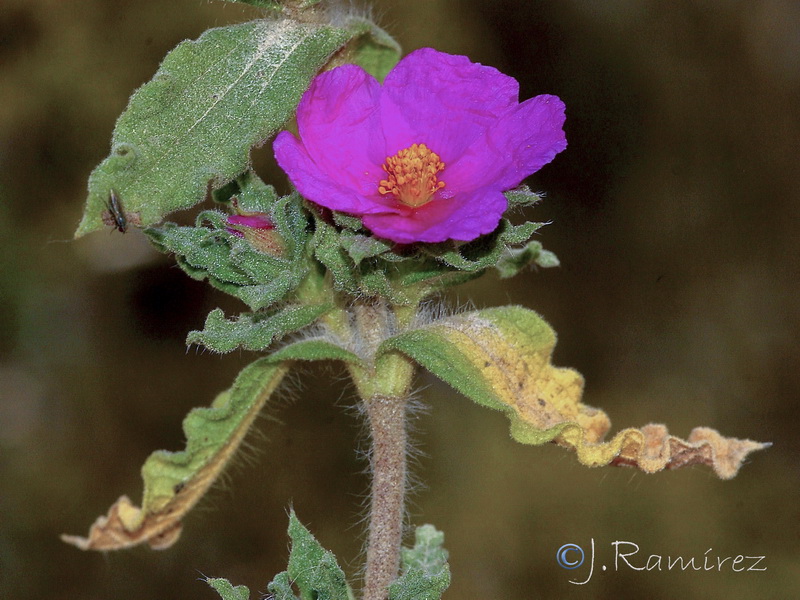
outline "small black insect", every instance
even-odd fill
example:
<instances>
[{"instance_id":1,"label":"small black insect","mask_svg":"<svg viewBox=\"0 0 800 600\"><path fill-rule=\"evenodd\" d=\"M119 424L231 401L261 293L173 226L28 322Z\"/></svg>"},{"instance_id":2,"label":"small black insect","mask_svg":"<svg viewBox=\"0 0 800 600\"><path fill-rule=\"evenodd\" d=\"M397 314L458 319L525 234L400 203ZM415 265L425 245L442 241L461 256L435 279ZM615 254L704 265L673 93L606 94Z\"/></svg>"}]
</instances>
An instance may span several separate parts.
<instances>
[{"instance_id":1,"label":"small black insect","mask_svg":"<svg viewBox=\"0 0 800 600\"><path fill-rule=\"evenodd\" d=\"M121 201L114 191L110 189L108 201L106 201L107 211L104 211L101 217L104 224L115 227L120 233L126 233L128 225L128 218L122 207Z\"/></svg>"}]
</instances>

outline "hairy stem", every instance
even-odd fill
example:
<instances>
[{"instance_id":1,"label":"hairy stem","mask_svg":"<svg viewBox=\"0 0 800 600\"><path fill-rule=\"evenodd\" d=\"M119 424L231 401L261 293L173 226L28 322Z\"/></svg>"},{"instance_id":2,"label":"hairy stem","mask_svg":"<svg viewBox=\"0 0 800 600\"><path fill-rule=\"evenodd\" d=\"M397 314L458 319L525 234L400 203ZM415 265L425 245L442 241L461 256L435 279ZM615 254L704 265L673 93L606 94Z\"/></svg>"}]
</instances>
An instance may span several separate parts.
<instances>
[{"instance_id":1,"label":"hairy stem","mask_svg":"<svg viewBox=\"0 0 800 600\"><path fill-rule=\"evenodd\" d=\"M364 593L363 600L386 600L389 585L399 574L406 481L406 397L375 395L365 400L365 404L372 443L371 465L373 477Z\"/></svg>"},{"instance_id":2,"label":"hairy stem","mask_svg":"<svg viewBox=\"0 0 800 600\"><path fill-rule=\"evenodd\" d=\"M371 452L370 456L372 477L371 502L363 600L387 600L388 586L399 575L407 468L406 463L407 440L406 419L408 397L415 368L413 363L404 355L394 352L380 353L380 344L397 332L397 316L393 309L382 302L356 304L352 309L352 338L364 361L364 365L349 364L349 369L365 409L371 438Z\"/></svg>"}]
</instances>

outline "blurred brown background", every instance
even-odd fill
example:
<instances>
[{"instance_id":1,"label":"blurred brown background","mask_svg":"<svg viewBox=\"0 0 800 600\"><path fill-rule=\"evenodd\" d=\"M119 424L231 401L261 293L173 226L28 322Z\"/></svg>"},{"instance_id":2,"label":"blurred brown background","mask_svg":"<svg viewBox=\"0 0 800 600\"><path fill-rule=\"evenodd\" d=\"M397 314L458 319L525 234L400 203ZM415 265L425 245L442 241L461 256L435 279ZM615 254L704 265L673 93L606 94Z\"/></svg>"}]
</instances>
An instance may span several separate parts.
<instances>
[{"instance_id":1,"label":"blurred brown background","mask_svg":"<svg viewBox=\"0 0 800 600\"><path fill-rule=\"evenodd\" d=\"M696 425L712 426L727 435L775 442L773 449L753 455L736 479L724 483L701 467L649 476L626 469L585 469L564 449L524 447L509 440L505 417L474 406L425 374L419 380L428 409L417 417L420 485L411 508L413 524L431 522L446 533L454 580L445 598L726 598L791 598L800 590L800 548L797 407L800 386L798 268L800 97L800 4L791 0L581 1L386 0L375 3L375 15L407 50L429 45L488 64L520 79L523 100L539 93L557 93L567 104L568 149L529 182L549 197L527 216L554 223L541 231L541 240L561 257L562 267L500 282L488 277L454 293L448 301L483 306L518 302L541 312L560 334L556 363L580 369L588 380L586 401L609 412L616 429L661 421L683 437ZM165 553L141 549L107 555L83 553L58 541L59 532L85 534L90 523L123 492L140 499L139 467L151 450L182 448L181 419L190 408L208 403L253 356L244 352L220 357L185 348L183 338L218 304L231 313L243 308L194 281L147 247L140 234L102 232L70 242L81 212L88 173L107 154L111 130L131 91L152 76L166 51L208 28L252 18L255 11L214 1L4 0L0 9L0 464L0 590L7 599L97 599L216 598L198 577L222 575L251 587L255 599L287 561L286 511L289 504L355 579L361 560L363 502L368 480L355 449L364 447L363 434L340 370L334 364L310 369L294 381L302 390L283 399L273 421L264 419L253 451L188 519L181 542ZM641 566L649 554L695 556L765 555L766 572L639 572L613 564L612 541L632 541L642 548L632 562ZM585 587L567 583L588 577L586 566L568 572L555 564L556 549L569 542L588 548L594 538L598 557L593 578ZM268 146L256 154L257 164L268 164Z\"/></svg>"}]
</instances>

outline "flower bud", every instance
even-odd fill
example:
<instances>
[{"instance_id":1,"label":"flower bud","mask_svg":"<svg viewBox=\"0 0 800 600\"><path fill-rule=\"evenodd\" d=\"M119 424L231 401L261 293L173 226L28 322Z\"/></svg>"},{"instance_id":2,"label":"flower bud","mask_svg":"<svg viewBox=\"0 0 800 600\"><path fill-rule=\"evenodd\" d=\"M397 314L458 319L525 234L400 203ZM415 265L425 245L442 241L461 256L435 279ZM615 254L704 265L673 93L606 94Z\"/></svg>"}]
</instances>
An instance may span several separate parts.
<instances>
[{"instance_id":1,"label":"flower bud","mask_svg":"<svg viewBox=\"0 0 800 600\"><path fill-rule=\"evenodd\" d=\"M275 225L265 213L246 213L227 216L228 227L226 228L229 233L246 240L257 250L263 253L278 257L282 256L284 249L283 241L280 235L275 229Z\"/></svg>"}]
</instances>

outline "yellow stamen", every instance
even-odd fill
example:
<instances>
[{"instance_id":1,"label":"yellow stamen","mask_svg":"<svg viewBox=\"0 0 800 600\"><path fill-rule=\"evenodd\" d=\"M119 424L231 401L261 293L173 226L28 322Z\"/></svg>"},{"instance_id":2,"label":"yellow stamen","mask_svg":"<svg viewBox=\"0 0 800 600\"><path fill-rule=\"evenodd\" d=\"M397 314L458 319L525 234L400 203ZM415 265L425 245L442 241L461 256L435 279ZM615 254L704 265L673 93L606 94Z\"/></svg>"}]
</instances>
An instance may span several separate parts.
<instances>
[{"instance_id":1,"label":"yellow stamen","mask_svg":"<svg viewBox=\"0 0 800 600\"><path fill-rule=\"evenodd\" d=\"M389 177L379 182L379 192L384 195L391 194L400 202L414 208L419 207L429 202L433 198L434 193L445 186L445 182L438 180L437 174L444 169L445 165L437 154L433 152L424 144L414 144L409 147L399 151L393 156L387 157L382 167Z\"/></svg>"}]
</instances>

